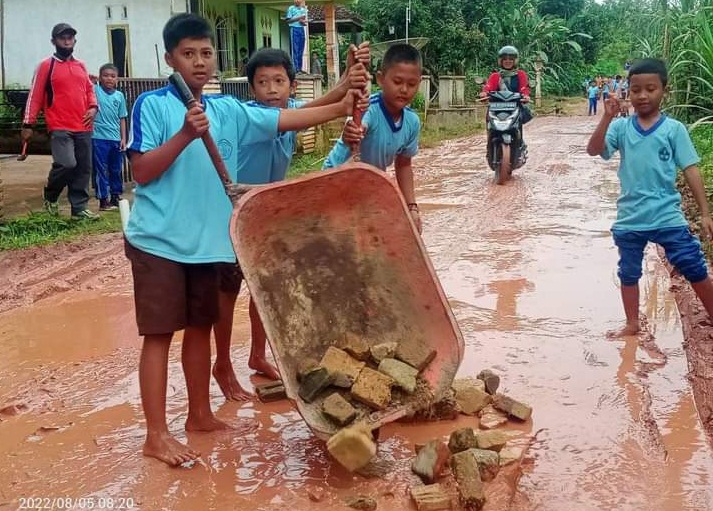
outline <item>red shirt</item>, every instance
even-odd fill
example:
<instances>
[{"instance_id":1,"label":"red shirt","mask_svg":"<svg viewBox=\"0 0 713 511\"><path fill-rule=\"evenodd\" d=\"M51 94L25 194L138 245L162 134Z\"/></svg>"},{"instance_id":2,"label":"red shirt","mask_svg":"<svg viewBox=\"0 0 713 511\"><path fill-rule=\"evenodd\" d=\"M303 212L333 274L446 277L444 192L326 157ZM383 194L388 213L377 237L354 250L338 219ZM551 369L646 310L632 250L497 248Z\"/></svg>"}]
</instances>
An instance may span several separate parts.
<instances>
[{"instance_id":1,"label":"red shirt","mask_svg":"<svg viewBox=\"0 0 713 511\"><path fill-rule=\"evenodd\" d=\"M529 80L526 73L522 70L517 70L518 83L519 87L519 91L512 91L517 92L524 96L530 96ZM493 72L488 79L483 89L484 92L492 92L500 90L500 81L501 77L499 72Z\"/></svg>"},{"instance_id":2,"label":"red shirt","mask_svg":"<svg viewBox=\"0 0 713 511\"><path fill-rule=\"evenodd\" d=\"M30 125L35 124L38 114L44 110L49 131L60 130L66 130L74 132L83 132L92 131L92 126L85 126L82 120L89 107L97 107L97 102L92 84L85 66L83 62L72 57L65 61L53 56L42 61L37 68L32 82L24 116L23 123ZM50 76L50 66L52 71Z\"/></svg>"}]
</instances>

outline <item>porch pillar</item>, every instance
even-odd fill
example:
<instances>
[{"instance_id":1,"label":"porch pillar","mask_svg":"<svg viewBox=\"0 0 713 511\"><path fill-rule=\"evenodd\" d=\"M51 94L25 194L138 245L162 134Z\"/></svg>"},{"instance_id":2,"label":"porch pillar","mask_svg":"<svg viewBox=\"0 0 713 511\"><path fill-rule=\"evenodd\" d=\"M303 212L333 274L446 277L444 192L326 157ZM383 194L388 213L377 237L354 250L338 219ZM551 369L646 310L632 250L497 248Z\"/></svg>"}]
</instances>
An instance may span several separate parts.
<instances>
[{"instance_id":1,"label":"porch pillar","mask_svg":"<svg viewBox=\"0 0 713 511\"><path fill-rule=\"evenodd\" d=\"M332 88L336 84L339 79L339 52L338 37L336 25L335 5L333 1L325 4L324 5L326 44L326 60L328 84L328 88Z\"/></svg>"}]
</instances>

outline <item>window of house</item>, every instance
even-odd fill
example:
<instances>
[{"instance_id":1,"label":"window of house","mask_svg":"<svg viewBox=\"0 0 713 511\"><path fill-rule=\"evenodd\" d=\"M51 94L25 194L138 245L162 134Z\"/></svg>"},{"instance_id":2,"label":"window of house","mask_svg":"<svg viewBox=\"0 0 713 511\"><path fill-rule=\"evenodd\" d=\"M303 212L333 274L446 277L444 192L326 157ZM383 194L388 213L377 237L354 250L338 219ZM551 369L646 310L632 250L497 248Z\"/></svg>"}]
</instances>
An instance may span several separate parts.
<instances>
[{"instance_id":1,"label":"window of house","mask_svg":"<svg viewBox=\"0 0 713 511\"><path fill-rule=\"evenodd\" d=\"M217 59L218 69L222 72L226 72L235 69L234 65L235 59L234 55L233 32L233 27L227 18L219 17L216 21L215 29L216 41Z\"/></svg>"},{"instance_id":2,"label":"window of house","mask_svg":"<svg viewBox=\"0 0 713 511\"><path fill-rule=\"evenodd\" d=\"M131 75L131 66L129 36L129 29L128 25L107 25L109 49L109 53L111 60L118 69L118 75L121 77L126 77Z\"/></svg>"},{"instance_id":3,"label":"window of house","mask_svg":"<svg viewBox=\"0 0 713 511\"><path fill-rule=\"evenodd\" d=\"M272 47L272 35L269 33L263 33L262 38L262 43L263 47Z\"/></svg>"}]
</instances>

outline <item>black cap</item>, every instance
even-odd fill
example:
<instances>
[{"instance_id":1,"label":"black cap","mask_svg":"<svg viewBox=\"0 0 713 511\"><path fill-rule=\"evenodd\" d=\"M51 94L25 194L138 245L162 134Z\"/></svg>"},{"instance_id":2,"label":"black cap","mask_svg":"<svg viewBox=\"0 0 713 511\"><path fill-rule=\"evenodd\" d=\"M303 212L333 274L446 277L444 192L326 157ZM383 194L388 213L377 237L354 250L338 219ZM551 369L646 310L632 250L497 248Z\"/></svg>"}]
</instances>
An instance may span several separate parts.
<instances>
[{"instance_id":1,"label":"black cap","mask_svg":"<svg viewBox=\"0 0 713 511\"><path fill-rule=\"evenodd\" d=\"M53 27L52 32L52 37L53 39L62 34L70 31L72 35L76 35L77 31L73 27L67 23L59 23Z\"/></svg>"}]
</instances>

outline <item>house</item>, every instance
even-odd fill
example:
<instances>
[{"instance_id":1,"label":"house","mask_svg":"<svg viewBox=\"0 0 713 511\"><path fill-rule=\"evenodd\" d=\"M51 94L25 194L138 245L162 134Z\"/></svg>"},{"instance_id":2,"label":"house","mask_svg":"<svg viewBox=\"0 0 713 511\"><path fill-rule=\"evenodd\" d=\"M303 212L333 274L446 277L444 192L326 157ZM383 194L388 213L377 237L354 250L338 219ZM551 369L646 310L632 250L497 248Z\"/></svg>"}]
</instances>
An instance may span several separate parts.
<instances>
[{"instance_id":1,"label":"house","mask_svg":"<svg viewBox=\"0 0 713 511\"><path fill-rule=\"evenodd\" d=\"M239 68L240 48L246 48L249 53L264 46L290 49L288 28L282 19L287 8L292 2L288 0L158 0L72 0L70 9L67 4L45 0L0 0L0 88L29 87L36 65L53 51L50 41L51 28L58 22L68 22L78 30L76 56L85 61L90 72L97 71L103 63L112 62L119 67L121 76L144 78L166 76L170 72L163 58L164 51L161 32L166 21L171 15L181 12L198 12L211 21L215 28L218 68L225 77L235 76ZM346 4L354 0L310 0L308 4L321 6L323 15L321 25L326 35L328 48L327 69L331 80L338 78L339 64L335 3ZM305 65L309 66L309 58L304 58ZM308 44L304 52L309 56Z\"/></svg>"},{"instance_id":2,"label":"house","mask_svg":"<svg viewBox=\"0 0 713 511\"><path fill-rule=\"evenodd\" d=\"M0 63L2 88L29 86L35 69L40 60L50 55L54 50L50 42L52 27L59 22L68 22L78 31L75 55L86 62L89 72L97 72L101 65L110 61L119 66L121 76L155 77L167 74L168 70L163 58L164 51L161 30L167 19L175 13L186 11L190 6L186 0L106 0L102 2L95 0L72 0L71 4L44 0L0 0Z\"/></svg>"}]
</instances>

